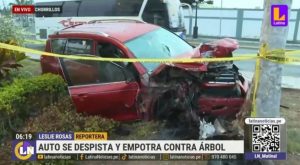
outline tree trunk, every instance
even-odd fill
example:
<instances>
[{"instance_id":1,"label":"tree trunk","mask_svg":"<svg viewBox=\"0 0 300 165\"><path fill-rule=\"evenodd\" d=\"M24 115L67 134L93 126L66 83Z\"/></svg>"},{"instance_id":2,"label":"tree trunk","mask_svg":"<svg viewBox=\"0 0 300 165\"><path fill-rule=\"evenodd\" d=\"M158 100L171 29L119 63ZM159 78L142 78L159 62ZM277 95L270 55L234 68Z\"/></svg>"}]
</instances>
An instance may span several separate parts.
<instances>
[{"instance_id":1,"label":"tree trunk","mask_svg":"<svg viewBox=\"0 0 300 165\"><path fill-rule=\"evenodd\" d=\"M255 78L258 74L256 72L252 82L251 88L248 92L245 103L241 111L238 115L239 120L241 125L242 125L244 118L249 116L251 110L256 109L252 116L261 117L279 117L280 115L281 86L282 74L282 65L262 59L257 61L259 66L259 72L257 88L256 97L255 101L251 103L253 99L255 83ZM264 16L261 31L260 45L263 46L265 43L267 46L267 51L270 51L278 49L285 49L288 32L288 26L284 27L273 27L271 24L271 6L275 4L284 4L288 5L290 10L292 0L265 0L264 5ZM255 106L253 106L255 102Z\"/></svg>"},{"instance_id":2,"label":"tree trunk","mask_svg":"<svg viewBox=\"0 0 300 165\"><path fill-rule=\"evenodd\" d=\"M256 107L257 111L256 116L259 117L279 117L280 115L281 86L282 74L282 65L265 60L261 60L260 65L260 76L257 91L256 100ZM260 45L266 44L268 48L267 47L267 51L271 51L277 49L285 49L288 32L288 26L284 27L273 27L270 22L271 18L271 5L276 4L287 4L290 10L291 4L291 0L265 0L264 5L265 10L264 13L264 20L262 25L261 34ZM284 57L284 54L281 55Z\"/></svg>"},{"instance_id":3,"label":"tree trunk","mask_svg":"<svg viewBox=\"0 0 300 165\"><path fill-rule=\"evenodd\" d=\"M258 74L256 72L254 77L252 81L251 89L247 93L246 101L237 117L239 122L238 127L242 129L244 124L244 119L250 116L250 112L252 117L280 117L281 86L282 74L282 65L275 63L262 59L257 59ZM264 0L264 16L261 31L260 46L267 45L267 52L278 49L285 49L288 32L288 26L276 27L271 26L271 6L277 4L285 4L289 6L289 10L288 15L290 15L290 9L292 0ZM255 88L255 77L258 81L255 100L253 99ZM261 164L273 164L272 161L262 161ZM248 141L250 137L245 137L245 141ZM283 58L285 56L282 54ZM262 54L262 52L259 53Z\"/></svg>"}]
</instances>

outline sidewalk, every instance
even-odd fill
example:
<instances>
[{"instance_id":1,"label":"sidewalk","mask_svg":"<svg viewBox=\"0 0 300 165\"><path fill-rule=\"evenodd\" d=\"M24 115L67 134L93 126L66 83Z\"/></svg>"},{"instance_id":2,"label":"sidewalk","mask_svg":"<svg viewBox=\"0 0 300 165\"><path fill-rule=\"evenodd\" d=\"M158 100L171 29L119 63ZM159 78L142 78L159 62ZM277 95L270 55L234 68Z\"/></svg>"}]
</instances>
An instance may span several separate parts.
<instances>
[{"instance_id":1,"label":"sidewalk","mask_svg":"<svg viewBox=\"0 0 300 165\"><path fill-rule=\"evenodd\" d=\"M300 89L300 77L284 76L282 76L282 88L299 89ZM254 74L253 72L245 71L240 71L243 76L250 82L251 82Z\"/></svg>"},{"instance_id":2,"label":"sidewalk","mask_svg":"<svg viewBox=\"0 0 300 165\"><path fill-rule=\"evenodd\" d=\"M186 41L195 46L197 46L201 43L209 42L211 41L218 40L217 38L201 37L197 37L199 38L195 39L191 37L187 37ZM242 40L238 40L239 44L240 44L240 48L253 49L259 49L259 42L257 41ZM286 49L289 50L300 50L300 44L295 44L287 43L286 45Z\"/></svg>"},{"instance_id":3,"label":"sidewalk","mask_svg":"<svg viewBox=\"0 0 300 165\"><path fill-rule=\"evenodd\" d=\"M45 47L45 45L43 44L36 44L26 43L25 46L27 48L33 49L37 50L44 51ZM27 55L30 59L35 60L40 60L40 55L33 54L29 53L26 53L26 57Z\"/></svg>"}]
</instances>

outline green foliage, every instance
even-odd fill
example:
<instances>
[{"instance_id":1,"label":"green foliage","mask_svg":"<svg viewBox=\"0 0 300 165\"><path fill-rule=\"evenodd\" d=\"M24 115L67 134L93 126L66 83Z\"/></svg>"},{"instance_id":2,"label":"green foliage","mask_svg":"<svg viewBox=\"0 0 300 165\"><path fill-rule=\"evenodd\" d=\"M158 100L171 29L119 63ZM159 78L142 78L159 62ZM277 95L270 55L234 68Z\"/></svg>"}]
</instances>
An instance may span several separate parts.
<instances>
[{"instance_id":1,"label":"green foliage","mask_svg":"<svg viewBox=\"0 0 300 165\"><path fill-rule=\"evenodd\" d=\"M300 134L299 130L300 130L299 128L291 128L287 130L288 137L287 148L288 152L291 153L300 153Z\"/></svg>"},{"instance_id":2,"label":"green foliage","mask_svg":"<svg viewBox=\"0 0 300 165\"><path fill-rule=\"evenodd\" d=\"M129 135L123 135L118 132L117 131L110 135L109 137L116 140L149 140L154 138L155 140L155 137L159 137L160 129L161 127L162 129L165 125L165 124L160 122L154 121L137 121L139 122L124 123L122 124L121 131L124 129L129 131Z\"/></svg>"},{"instance_id":3,"label":"green foliage","mask_svg":"<svg viewBox=\"0 0 300 165\"><path fill-rule=\"evenodd\" d=\"M29 5L33 4L34 1L32 0L15 0L15 3L9 3L9 5Z\"/></svg>"},{"instance_id":4,"label":"green foliage","mask_svg":"<svg viewBox=\"0 0 300 165\"><path fill-rule=\"evenodd\" d=\"M21 45L24 41L23 33L21 28L15 25L12 18L10 17L0 17L0 43L6 43L12 45ZM8 50L6 49L0 49L0 79L7 77L8 74L11 69L16 69L23 66L17 63L18 62L26 58L25 54L20 52Z\"/></svg>"},{"instance_id":5,"label":"green foliage","mask_svg":"<svg viewBox=\"0 0 300 165\"><path fill-rule=\"evenodd\" d=\"M8 76L0 80L0 88L11 84L15 79L30 78L32 77L41 75L42 73L41 65L39 61L28 59L26 59L19 62L19 64L23 66L22 67L18 69L14 69L10 70Z\"/></svg>"},{"instance_id":6,"label":"green foliage","mask_svg":"<svg viewBox=\"0 0 300 165\"><path fill-rule=\"evenodd\" d=\"M19 129L4 129L7 135L5 139L3 137L4 133L2 128L10 128L9 124L2 122L3 127L0 126L0 137L4 142L0 147L0 156L4 164L17 163L11 161L10 154L11 156L11 138L12 132L47 132L92 131L107 131L111 135L119 125L119 122L97 116L88 116L84 114L77 113L70 98L66 93L64 81L58 76L50 74L46 74L40 76L27 79L16 79L11 85L0 88L0 123L8 118L12 119L13 126ZM28 162L19 162L16 164L74 164L74 161L52 160L54 161L42 161L38 163Z\"/></svg>"},{"instance_id":7,"label":"green foliage","mask_svg":"<svg viewBox=\"0 0 300 165\"><path fill-rule=\"evenodd\" d=\"M19 63L24 66L17 71L20 72L28 72L32 75L30 76L38 76L42 74L42 70L41 66L40 61L33 60L27 59L23 60Z\"/></svg>"},{"instance_id":8,"label":"green foliage","mask_svg":"<svg viewBox=\"0 0 300 165\"><path fill-rule=\"evenodd\" d=\"M4 42L7 43L11 42L17 45L22 45L24 41L24 37L22 28L16 25L15 24L12 17L8 17L8 16L6 17L0 17L0 42Z\"/></svg>"},{"instance_id":9,"label":"green foliage","mask_svg":"<svg viewBox=\"0 0 300 165\"><path fill-rule=\"evenodd\" d=\"M119 122L109 119L98 116L89 116L81 113L77 113L74 107L70 98L68 97L63 97L55 104L45 108L43 110L37 117L31 118L26 122L27 124L23 130L20 131L27 132L66 132L70 131L74 132L79 131L88 132L103 131L111 133L115 130L115 128L119 126Z\"/></svg>"},{"instance_id":10,"label":"green foliage","mask_svg":"<svg viewBox=\"0 0 300 165\"><path fill-rule=\"evenodd\" d=\"M53 94L60 93L64 91L65 91L65 83L61 77L55 75L49 74L46 74L28 79L17 79L9 86L3 87L5 88L0 89L0 111L11 112L16 111L15 107L22 106L24 106L23 103L24 100L28 100L30 97L34 97L41 93L44 94Z\"/></svg>"},{"instance_id":11,"label":"green foliage","mask_svg":"<svg viewBox=\"0 0 300 165\"><path fill-rule=\"evenodd\" d=\"M62 78L56 75L49 74L45 74L40 76L27 79L16 79L11 85L0 88L0 139L11 129L19 128L28 117L34 115L44 107L49 105L59 99L59 98L67 95L66 89L66 85Z\"/></svg>"}]
</instances>

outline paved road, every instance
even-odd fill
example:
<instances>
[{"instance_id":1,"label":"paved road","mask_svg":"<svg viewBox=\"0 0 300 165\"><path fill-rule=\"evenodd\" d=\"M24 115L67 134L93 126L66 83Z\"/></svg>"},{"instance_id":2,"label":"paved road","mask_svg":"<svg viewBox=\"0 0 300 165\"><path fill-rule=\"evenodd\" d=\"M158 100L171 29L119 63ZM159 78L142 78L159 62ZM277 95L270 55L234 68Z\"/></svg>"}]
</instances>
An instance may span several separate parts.
<instances>
[{"instance_id":1,"label":"paved road","mask_svg":"<svg viewBox=\"0 0 300 165\"><path fill-rule=\"evenodd\" d=\"M284 65L283 68L283 76L300 77L300 65ZM250 60L252 61L238 61L234 63L239 67L241 71L244 71L253 72L255 68L255 60ZM235 56L240 56L242 54L253 53L257 53L257 50L255 49L246 49L242 48L244 49L239 49L234 52Z\"/></svg>"},{"instance_id":2,"label":"paved road","mask_svg":"<svg viewBox=\"0 0 300 165\"><path fill-rule=\"evenodd\" d=\"M44 51L44 44L32 44L28 43L30 44L25 44L25 47L32 49L43 51ZM32 59L36 60L40 60L40 55L33 54L29 53L26 53L26 57L27 56Z\"/></svg>"}]
</instances>

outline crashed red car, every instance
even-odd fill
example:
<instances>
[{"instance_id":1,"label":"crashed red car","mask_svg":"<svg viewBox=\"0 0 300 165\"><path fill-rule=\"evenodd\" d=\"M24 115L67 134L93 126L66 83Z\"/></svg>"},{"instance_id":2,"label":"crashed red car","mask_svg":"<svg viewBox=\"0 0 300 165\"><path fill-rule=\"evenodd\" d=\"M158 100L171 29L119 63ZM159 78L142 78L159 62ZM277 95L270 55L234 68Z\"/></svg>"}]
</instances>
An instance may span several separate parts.
<instances>
[{"instance_id":1,"label":"crashed red car","mask_svg":"<svg viewBox=\"0 0 300 165\"><path fill-rule=\"evenodd\" d=\"M237 67L231 62L191 63L152 63L136 62L132 63L120 62L105 62L67 59L45 56L41 56L41 64L43 73L52 73L61 75L67 82L70 95L78 112L84 112L88 114L97 114L117 120L124 121L140 119L166 118L178 119L178 114L189 112L198 116L206 115L213 116L233 116L241 109L248 87L248 83L240 74ZM160 27L150 24L144 23L119 21L101 22L95 22L87 24L70 27L49 36L46 46L46 51L60 54L120 58L179 58L230 57L239 44L233 39L223 39L215 42L199 45L196 49L176 35Z\"/></svg>"}]
</instances>

